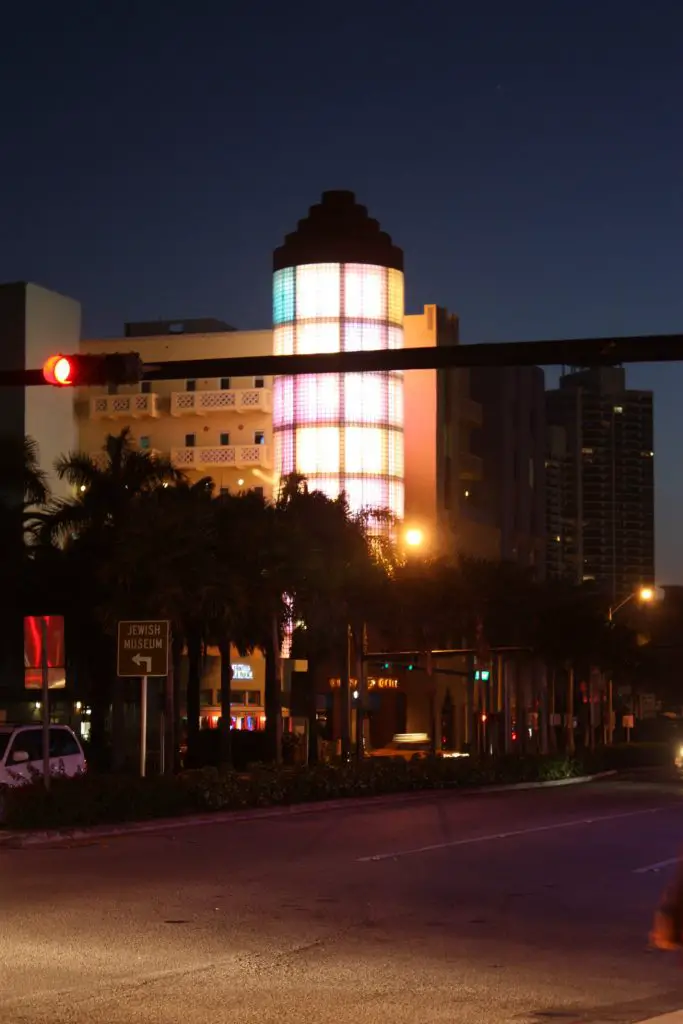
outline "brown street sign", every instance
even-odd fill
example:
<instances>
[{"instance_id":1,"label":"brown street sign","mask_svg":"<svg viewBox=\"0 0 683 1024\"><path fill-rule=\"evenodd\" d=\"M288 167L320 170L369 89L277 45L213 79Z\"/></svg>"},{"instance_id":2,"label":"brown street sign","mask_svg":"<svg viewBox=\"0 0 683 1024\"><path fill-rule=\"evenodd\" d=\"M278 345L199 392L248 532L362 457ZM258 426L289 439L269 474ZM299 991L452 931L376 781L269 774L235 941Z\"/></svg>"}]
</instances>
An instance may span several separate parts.
<instances>
[{"instance_id":1,"label":"brown street sign","mask_svg":"<svg viewBox=\"0 0 683 1024\"><path fill-rule=\"evenodd\" d=\"M169 670L170 624L168 620L136 620L118 622L117 675L121 677L166 676Z\"/></svg>"}]
</instances>

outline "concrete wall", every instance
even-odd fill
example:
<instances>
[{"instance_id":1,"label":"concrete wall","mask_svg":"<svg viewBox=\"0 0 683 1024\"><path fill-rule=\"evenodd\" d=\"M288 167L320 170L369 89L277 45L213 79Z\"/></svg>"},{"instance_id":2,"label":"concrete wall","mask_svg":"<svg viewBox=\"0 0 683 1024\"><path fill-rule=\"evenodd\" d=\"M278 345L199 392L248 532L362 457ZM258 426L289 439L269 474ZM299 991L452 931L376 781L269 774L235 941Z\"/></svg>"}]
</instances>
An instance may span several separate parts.
<instances>
[{"instance_id":1,"label":"concrete wall","mask_svg":"<svg viewBox=\"0 0 683 1024\"><path fill-rule=\"evenodd\" d=\"M40 368L49 356L61 352L66 354L79 351L82 307L76 301L33 284L27 284L25 296L25 368ZM28 388L25 393L25 432L38 442L41 466L47 472L50 486L56 496L67 496L69 486L59 481L54 471L54 462L60 456L76 448L78 438L73 409L73 397L69 389L46 387Z\"/></svg>"}]
</instances>

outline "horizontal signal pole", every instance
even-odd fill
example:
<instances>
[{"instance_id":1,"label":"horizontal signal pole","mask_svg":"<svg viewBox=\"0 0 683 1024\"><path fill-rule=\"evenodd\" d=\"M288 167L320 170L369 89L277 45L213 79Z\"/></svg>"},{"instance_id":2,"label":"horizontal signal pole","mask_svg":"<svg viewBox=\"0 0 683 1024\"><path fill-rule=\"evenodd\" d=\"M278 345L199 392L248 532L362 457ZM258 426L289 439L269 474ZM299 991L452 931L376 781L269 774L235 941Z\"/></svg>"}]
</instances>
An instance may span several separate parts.
<instances>
[{"instance_id":1,"label":"horizontal signal pole","mask_svg":"<svg viewBox=\"0 0 683 1024\"><path fill-rule=\"evenodd\" d=\"M454 345L435 347L301 355L254 356L231 358L200 358L144 364L143 379L151 381L229 376L264 376L430 369L445 369L457 367L542 366L558 365L575 366L612 366L624 363L662 362L683 360L683 334L611 338L551 340ZM0 371L0 386L40 386L46 384L42 369Z\"/></svg>"}]
</instances>

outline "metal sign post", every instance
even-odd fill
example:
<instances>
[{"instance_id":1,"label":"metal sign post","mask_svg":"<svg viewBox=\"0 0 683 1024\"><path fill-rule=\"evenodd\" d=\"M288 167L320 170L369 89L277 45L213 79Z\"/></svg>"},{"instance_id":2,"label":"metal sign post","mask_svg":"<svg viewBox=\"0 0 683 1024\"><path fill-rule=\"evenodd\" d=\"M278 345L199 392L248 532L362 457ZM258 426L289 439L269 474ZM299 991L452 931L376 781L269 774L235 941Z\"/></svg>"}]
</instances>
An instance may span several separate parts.
<instances>
[{"instance_id":1,"label":"metal sign post","mask_svg":"<svg viewBox=\"0 0 683 1024\"><path fill-rule=\"evenodd\" d=\"M43 778L45 789L49 791L51 779L50 774L50 739L49 676L48 645L49 634L47 618L43 616L40 620L41 638L41 678L42 700L42 744Z\"/></svg>"},{"instance_id":2,"label":"metal sign post","mask_svg":"<svg viewBox=\"0 0 683 1024\"><path fill-rule=\"evenodd\" d=\"M140 702L140 777L146 776L148 699L148 677L167 676L169 671L170 635L170 622L166 620L125 620L118 623L117 664L117 676L122 677L132 677L141 679Z\"/></svg>"},{"instance_id":3,"label":"metal sign post","mask_svg":"<svg viewBox=\"0 0 683 1024\"><path fill-rule=\"evenodd\" d=\"M141 698L140 721L140 776L144 778L146 774L147 734L148 687L148 677L144 675L141 679Z\"/></svg>"}]
</instances>

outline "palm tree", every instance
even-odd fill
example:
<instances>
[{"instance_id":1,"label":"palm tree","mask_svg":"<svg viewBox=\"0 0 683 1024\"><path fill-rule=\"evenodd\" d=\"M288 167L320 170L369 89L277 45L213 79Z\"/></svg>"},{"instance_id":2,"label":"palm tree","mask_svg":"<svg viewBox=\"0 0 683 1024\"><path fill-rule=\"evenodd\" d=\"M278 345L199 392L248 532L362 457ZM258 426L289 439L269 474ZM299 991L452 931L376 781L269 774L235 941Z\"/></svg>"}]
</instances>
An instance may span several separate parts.
<instances>
[{"instance_id":1,"label":"palm tree","mask_svg":"<svg viewBox=\"0 0 683 1024\"><path fill-rule=\"evenodd\" d=\"M119 435L106 437L102 458L92 458L84 452L74 452L59 459L56 465L57 475L75 488L73 498L52 500L49 504L40 532L42 543L63 547L72 587L70 605L71 635L78 635L86 657L88 674L98 680L92 694L92 731L94 748L104 749L106 713L112 698L114 705L113 732L115 740L120 741L123 730L123 694L121 685L115 685L114 644L115 625L111 610L119 605L115 597L120 594L118 538L128 522L139 497L161 487L181 481L182 476L167 459L159 458L134 446L129 429L125 428ZM118 765L123 752L122 742L114 742L114 755Z\"/></svg>"}]
</instances>

